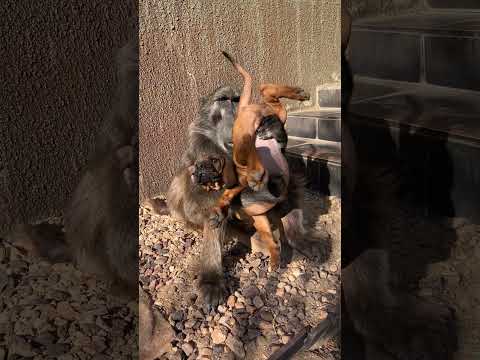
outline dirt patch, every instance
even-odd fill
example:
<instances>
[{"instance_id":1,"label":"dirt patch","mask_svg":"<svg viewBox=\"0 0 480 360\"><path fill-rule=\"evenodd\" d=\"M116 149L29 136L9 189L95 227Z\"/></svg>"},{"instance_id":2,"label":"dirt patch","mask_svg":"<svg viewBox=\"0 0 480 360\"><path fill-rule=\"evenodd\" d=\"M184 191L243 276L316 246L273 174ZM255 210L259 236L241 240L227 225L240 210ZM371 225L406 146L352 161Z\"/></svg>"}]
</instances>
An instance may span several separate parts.
<instances>
[{"instance_id":1,"label":"dirt patch","mask_svg":"<svg viewBox=\"0 0 480 360\"><path fill-rule=\"evenodd\" d=\"M140 284L152 297L155 304L168 320L176 333L172 350L162 359L265 359L274 351L307 325L315 326L331 312L335 312L340 290L340 201L333 197L324 197L308 192L306 196L305 226L309 233L307 237L313 250L305 250L303 254L295 251L288 266L275 272L268 272L268 258L258 254L245 253L235 244L227 244L224 265L229 295L224 303L210 313L197 296L196 273L201 245L201 234L196 231L185 229L184 224L168 216L157 216L144 208L140 208ZM298 355L296 359L340 359L338 339L332 339L323 346Z\"/></svg>"},{"instance_id":2,"label":"dirt patch","mask_svg":"<svg viewBox=\"0 0 480 360\"><path fill-rule=\"evenodd\" d=\"M459 344L459 349L455 359L471 360L480 358L480 249L480 225L472 224L463 219L458 218L451 221L451 226L456 232L456 240L448 260L430 265L427 271L427 275L421 282L421 294L431 296L448 304L454 308L456 313Z\"/></svg>"}]
</instances>

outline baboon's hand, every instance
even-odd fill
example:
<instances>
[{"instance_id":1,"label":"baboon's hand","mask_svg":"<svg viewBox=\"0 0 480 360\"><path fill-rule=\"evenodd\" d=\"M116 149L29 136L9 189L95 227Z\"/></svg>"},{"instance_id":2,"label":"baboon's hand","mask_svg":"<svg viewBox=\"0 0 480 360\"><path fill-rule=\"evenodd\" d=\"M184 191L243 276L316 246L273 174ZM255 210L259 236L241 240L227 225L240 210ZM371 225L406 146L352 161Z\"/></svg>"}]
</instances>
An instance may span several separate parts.
<instances>
[{"instance_id":1,"label":"baboon's hand","mask_svg":"<svg viewBox=\"0 0 480 360\"><path fill-rule=\"evenodd\" d=\"M226 216L225 216L224 212L221 208L217 207L216 207L214 208L213 208L209 218L209 223L212 228L218 228L223 221L224 221Z\"/></svg>"}]
</instances>

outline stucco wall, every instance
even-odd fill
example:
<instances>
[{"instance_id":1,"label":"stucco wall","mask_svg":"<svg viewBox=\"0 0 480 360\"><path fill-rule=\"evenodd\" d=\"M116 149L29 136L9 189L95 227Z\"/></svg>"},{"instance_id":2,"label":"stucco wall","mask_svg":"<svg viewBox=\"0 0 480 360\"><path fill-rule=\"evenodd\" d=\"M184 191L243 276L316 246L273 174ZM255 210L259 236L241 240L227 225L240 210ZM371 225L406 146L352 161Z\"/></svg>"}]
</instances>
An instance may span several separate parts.
<instances>
[{"instance_id":1,"label":"stucco wall","mask_svg":"<svg viewBox=\"0 0 480 360\"><path fill-rule=\"evenodd\" d=\"M261 0L171 1L145 0L140 5L140 191L145 197L165 192L177 168L181 155L185 148L185 136L187 127L198 112L198 98L210 92L220 85L228 83L241 86L241 81L238 75L220 54L221 49L229 51L251 72L256 80L300 85L315 95L315 87L339 78L340 70L340 0L299 0L295 1Z\"/></svg>"},{"instance_id":2,"label":"stucco wall","mask_svg":"<svg viewBox=\"0 0 480 360\"><path fill-rule=\"evenodd\" d=\"M0 161L0 231L5 231L12 223L37 220L60 212L78 179L79 172L85 164L86 155L96 130L108 108L115 85L114 54L125 43L136 22L131 20L131 15L138 13L136 1L96 0L78 2L67 0L51 1L43 0L31 2L8 0L2 3L2 19L0 26L3 35L0 56L2 64L1 122Z\"/></svg>"}]
</instances>

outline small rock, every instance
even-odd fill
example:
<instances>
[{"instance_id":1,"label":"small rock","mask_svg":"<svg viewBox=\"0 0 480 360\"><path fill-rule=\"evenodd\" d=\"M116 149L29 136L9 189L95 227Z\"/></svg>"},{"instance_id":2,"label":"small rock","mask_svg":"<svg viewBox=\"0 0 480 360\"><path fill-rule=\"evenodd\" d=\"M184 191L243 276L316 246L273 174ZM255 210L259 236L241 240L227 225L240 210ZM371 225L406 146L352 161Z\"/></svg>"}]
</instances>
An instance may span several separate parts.
<instances>
[{"instance_id":1,"label":"small rock","mask_svg":"<svg viewBox=\"0 0 480 360\"><path fill-rule=\"evenodd\" d=\"M223 305L219 305L217 310L218 310L219 313L224 314L227 310L225 306Z\"/></svg>"},{"instance_id":2,"label":"small rock","mask_svg":"<svg viewBox=\"0 0 480 360\"><path fill-rule=\"evenodd\" d=\"M173 312L170 317L175 322L183 320L184 315L183 311L179 310L174 312Z\"/></svg>"},{"instance_id":3,"label":"small rock","mask_svg":"<svg viewBox=\"0 0 480 360\"><path fill-rule=\"evenodd\" d=\"M13 344L12 344L10 349L10 353L13 354L19 355L23 357L32 357L36 355L33 348L30 343L29 343L23 338L19 336L15 336Z\"/></svg>"},{"instance_id":4,"label":"small rock","mask_svg":"<svg viewBox=\"0 0 480 360\"><path fill-rule=\"evenodd\" d=\"M77 318L78 314L70 305L67 301L62 301L57 304L57 305L56 309L58 314L63 318L67 320L74 320Z\"/></svg>"},{"instance_id":5,"label":"small rock","mask_svg":"<svg viewBox=\"0 0 480 360\"><path fill-rule=\"evenodd\" d=\"M232 336L234 335L229 334L225 343L226 343L227 347L233 352L236 357L240 359L244 359L245 355L244 346L241 340L236 337Z\"/></svg>"},{"instance_id":6,"label":"small rock","mask_svg":"<svg viewBox=\"0 0 480 360\"><path fill-rule=\"evenodd\" d=\"M63 354L65 354L69 352L71 348L69 344L55 343L57 344L51 344L47 345L46 350L47 355L51 356L56 358L57 357Z\"/></svg>"},{"instance_id":7,"label":"small rock","mask_svg":"<svg viewBox=\"0 0 480 360\"><path fill-rule=\"evenodd\" d=\"M239 302L236 302L234 308L237 309L245 309L245 305L243 303Z\"/></svg>"},{"instance_id":8,"label":"small rock","mask_svg":"<svg viewBox=\"0 0 480 360\"><path fill-rule=\"evenodd\" d=\"M278 288L276 291L276 295L280 297L282 297L285 295L285 291L284 288Z\"/></svg>"},{"instance_id":9,"label":"small rock","mask_svg":"<svg viewBox=\"0 0 480 360\"><path fill-rule=\"evenodd\" d=\"M329 267L330 272L335 273L336 273L338 269L337 265L333 264Z\"/></svg>"},{"instance_id":10,"label":"small rock","mask_svg":"<svg viewBox=\"0 0 480 360\"><path fill-rule=\"evenodd\" d=\"M257 287L253 286L249 286L243 290L243 295L248 298L253 298L259 294L259 291Z\"/></svg>"},{"instance_id":11,"label":"small rock","mask_svg":"<svg viewBox=\"0 0 480 360\"><path fill-rule=\"evenodd\" d=\"M235 325L236 323L235 319L224 316L218 320L218 323L226 327L231 330Z\"/></svg>"},{"instance_id":12,"label":"small rock","mask_svg":"<svg viewBox=\"0 0 480 360\"><path fill-rule=\"evenodd\" d=\"M227 306L230 308L233 308L236 302L236 297L234 295L230 295L228 298L227 302Z\"/></svg>"},{"instance_id":13,"label":"small rock","mask_svg":"<svg viewBox=\"0 0 480 360\"><path fill-rule=\"evenodd\" d=\"M261 261L260 259L257 259L253 260L250 264L251 267L257 268L261 265Z\"/></svg>"},{"instance_id":14,"label":"small rock","mask_svg":"<svg viewBox=\"0 0 480 360\"><path fill-rule=\"evenodd\" d=\"M235 357L233 353L229 351L222 354L222 355L220 359L221 360L235 360Z\"/></svg>"},{"instance_id":15,"label":"small rock","mask_svg":"<svg viewBox=\"0 0 480 360\"><path fill-rule=\"evenodd\" d=\"M258 325L258 328L261 330L268 331L272 329L273 329L273 327L272 323L269 322L264 320L261 320Z\"/></svg>"},{"instance_id":16,"label":"small rock","mask_svg":"<svg viewBox=\"0 0 480 360\"><path fill-rule=\"evenodd\" d=\"M225 328L220 326L221 327L216 327L213 331L211 335L212 341L215 344L222 344L226 341L228 332Z\"/></svg>"},{"instance_id":17,"label":"small rock","mask_svg":"<svg viewBox=\"0 0 480 360\"><path fill-rule=\"evenodd\" d=\"M286 285L287 284L283 282L279 282L277 286L279 288L283 289Z\"/></svg>"},{"instance_id":18,"label":"small rock","mask_svg":"<svg viewBox=\"0 0 480 360\"><path fill-rule=\"evenodd\" d=\"M328 277L328 273L324 271L320 271L319 276L320 274L320 278L325 279Z\"/></svg>"},{"instance_id":19,"label":"small rock","mask_svg":"<svg viewBox=\"0 0 480 360\"><path fill-rule=\"evenodd\" d=\"M284 288L284 290L288 293L291 291L292 287L290 285L286 285Z\"/></svg>"},{"instance_id":20,"label":"small rock","mask_svg":"<svg viewBox=\"0 0 480 360\"><path fill-rule=\"evenodd\" d=\"M253 299L254 306L258 309L262 308L264 305L264 303L260 297L261 296L255 296L254 301Z\"/></svg>"},{"instance_id":21,"label":"small rock","mask_svg":"<svg viewBox=\"0 0 480 360\"><path fill-rule=\"evenodd\" d=\"M55 343L56 339L56 338L52 333L46 332L44 333L43 333L34 338L34 341L39 344L46 346L50 344L51 344Z\"/></svg>"},{"instance_id":22,"label":"small rock","mask_svg":"<svg viewBox=\"0 0 480 360\"><path fill-rule=\"evenodd\" d=\"M192 345L189 343L184 343L181 347L181 348L186 355L189 356L193 353L194 349Z\"/></svg>"},{"instance_id":23,"label":"small rock","mask_svg":"<svg viewBox=\"0 0 480 360\"><path fill-rule=\"evenodd\" d=\"M199 355L200 357L204 357L211 358L211 357L213 354L213 350L207 347L204 347L199 349Z\"/></svg>"},{"instance_id":24,"label":"small rock","mask_svg":"<svg viewBox=\"0 0 480 360\"><path fill-rule=\"evenodd\" d=\"M193 319L191 319L189 320L184 323L185 328L188 329L193 328L194 326L197 322L197 320Z\"/></svg>"},{"instance_id":25,"label":"small rock","mask_svg":"<svg viewBox=\"0 0 480 360\"><path fill-rule=\"evenodd\" d=\"M288 322L288 318L286 316L282 315L278 315L275 319L277 323L282 324L286 324Z\"/></svg>"},{"instance_id":26,"label":"small rock","mask_svg":"<svg viewBox=\"0 0 480 360\"><path fill-rule=\"evenodd\" d=\"M263 320L271 322L273 319L273 314L272 316L271 312L264 310L263 309L260 313L260 315Z\"/></svg>"},{"instance_id":27,"label":"small rock","mask_svg":"<svg viewBox=\"0 0 480 360\"><path fill-rule=\"evenodd\" d=\"M298 278L302 273L300 269L298 268L294 268L292 271L293 276L295 276L295 278Z\"/></svg>"}]
</instances>

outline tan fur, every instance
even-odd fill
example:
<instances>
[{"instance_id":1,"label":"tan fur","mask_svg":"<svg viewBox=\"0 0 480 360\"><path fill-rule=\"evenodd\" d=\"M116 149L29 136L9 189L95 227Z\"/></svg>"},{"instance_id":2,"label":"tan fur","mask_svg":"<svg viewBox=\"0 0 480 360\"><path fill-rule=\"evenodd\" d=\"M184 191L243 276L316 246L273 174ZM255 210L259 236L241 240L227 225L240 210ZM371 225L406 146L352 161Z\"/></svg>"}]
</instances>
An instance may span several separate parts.
<instances>
[{"instance_id":1,"label":"tan fur","mask_svg":"<svg viewBox=\"0 0 480 360\"><path fill-rule=\"evenodd\" d=\"M215 216L222 218L233 199L241 193L245 188L249 187L256 191L263 190L268 182L268 173L261 161L257 152L255 143L257 130L263 118L268 116L275 115L285 124L287 117L286 110L279 98L288 98L298 100L305 100L309 98L302 89L278 84L264 84L260 85L261 100L260 104L251 104L252 88L252 79L249 73L228 54L224 53L244 79L244 84L234 124L232 136L233 144L233 160L238 181L238 185L224 191L213 211ZM264 242L270 253L270 268L277 268L280 262L279 245L274 239L269 221L266 213L274 207L277 203L260 202L248 206L244 211L252 216L255 226L260 238ZM288 179L285 179L285 184L288 184ZM286 192L287 185L284 189Z\"/></svg>"}]
</instances>

